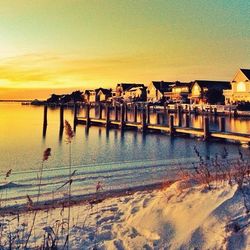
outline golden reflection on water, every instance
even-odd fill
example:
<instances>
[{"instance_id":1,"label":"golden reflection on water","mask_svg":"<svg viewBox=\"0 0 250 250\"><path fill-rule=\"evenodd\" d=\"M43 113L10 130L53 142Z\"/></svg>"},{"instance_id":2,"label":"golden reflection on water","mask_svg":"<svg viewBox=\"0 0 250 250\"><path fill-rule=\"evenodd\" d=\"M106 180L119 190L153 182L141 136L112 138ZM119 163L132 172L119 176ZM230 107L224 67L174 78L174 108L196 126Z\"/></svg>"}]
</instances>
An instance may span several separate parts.
<instances>
[{"instance_id":1,"label":"golden reflection on water","mask_svg":"<svg viewBox=\"0 0 250 250\"><path fill-rule=\"evenodd\" d=\"M62 132L60 135L59 110L56 108L48 108L48 125L46 135L43 137L43 107L29 106L23 106L19 103L0 103L0 172L2 169L35 167L40 164L41 154L47 146L53 149L50 166L66 165L68 161L67 153L68 149L64 142L64 136ZM141 159L145 154L156 158L166 154L171 155L178 155L180 149L182 155L189 156L191 151L185 151L188 145L197 144L196 140L181 138L170 138L164 135L151 134L143 135L135 131L122 131L113 129L107 132L105 128L98 128L93 126L88 129L81 125L76 127L75 148L74 154L77 165L83 162L104 161L121 161L128 158L132 160L137 159ZM250 133L250 121L245 119L233 119L226 118L226 130L242 133ZM198 128L202 128L203 118L200 116L191 116L190 121L190 126ZM65 109L63 117L73 124L73 109ZM210 117L211 129L218 129L218 125L220 117ZM157 114L151 113L150 123L157 124ZM91 117L98 116L98 110L91 109ZM129 121L135 121L132 112L128 114ZM140 122L142 118L138 110L138 117L137 121ZM84 111L82 108L79 115L84 117ZM160 117L161 124L167 120ZM213 143L212 148L221 146ZM114 120L114 110L110 115ZM103 112L103 118L105 118L105 109ZM175 119L175 126L179 123Z\"/></svg>"},{"instance_id":2,"label":"golden reflection on water","mask_svg":"<svg viewBox=\"0 0 250 250\"><path fill-rule=\"evenodd\" d=\"M228 122L230 127L232 131L235 131L241 133L245 133L250 134L250 122L245 120L246 119L227 119L229 120Z\"/></svg>"}]
</instances>

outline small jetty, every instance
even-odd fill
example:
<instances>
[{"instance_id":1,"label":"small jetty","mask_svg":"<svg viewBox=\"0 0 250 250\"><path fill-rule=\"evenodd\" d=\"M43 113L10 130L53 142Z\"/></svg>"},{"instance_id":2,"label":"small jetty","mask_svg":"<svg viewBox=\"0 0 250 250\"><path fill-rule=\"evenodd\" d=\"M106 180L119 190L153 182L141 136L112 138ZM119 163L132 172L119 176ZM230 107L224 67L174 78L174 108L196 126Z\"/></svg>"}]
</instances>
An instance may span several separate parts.
<instances>
[{"instance_id":1,"label":"small jetty","mask_svg":"<svg viewBox=\"0 0 250 250\"><path fill-rule=\"evenodd\" d=\"M111 106L109 103L102 103L93 105L87 104L83 105L84 113L83 117L79 113L79 106L75 105L74 108L74 129L78 125L82 124L88 128L92 126L103 126L108 130L113 128L122 130L133 129L145 133L156 132L165 133L174 136L182 135L187 136L203 138L205 140L227 140L240 143L249 146L250 144L250 135L241 133L231 132L225 130L225 116L219 116L219 129L215 130L211 129L209 123L210 115L207 113L202 116L203 117L202 128L195 128L190 126L190 118L191 114L195 114L193 110L186 110L179 106L174 112L166 106L160 111L155 111L153 107L148 104L146 105L139 105L135 103L128 106L126 103ZM64 125L64 108L63 104L60 108L60 130L62 130ZM47 120L47 104L44 107L44 130L46 134ZM155 112L156 116L156 123L151 123L151 116ZM95 115L91 118L91 109L95 107ZM132 115L133 119L128 119L128 110ZM164 124L160 123L160 119L165 120ZM215 112L213 115L217 115Z\"/></svg>"},{"instance_id":2,"label":"small jetty","mask_svg":"<svg viewBox=\"0 0 250 250\"><path fill-rule=\"evenodd\" d=\"M85 117L77 116L75 118L75 124L83 124L87 126L105 126L108 130L109 128L124 129L135 129L142 132L152 132L150 131L164 132L171 135L177 135L179 134L192 136L197 137L201 137L206 140L209 139L224 139L238 142L250 145L250 135L241 133L229 132L225 131L225 118L221 116L219 122L219 130L217 131L210 129L209 124L209 116L207 115L203 116L203 128L193 128L189 126L190 114L191 113L185 112L180 108L177 111L177 116L178 124L176 127L174 124L174 115L166 109L162 112L157 112L157 119L158 121L158 116L162 115L168 122L167 126L159 123L155 124L150 123L150 118L151 112L150 105L142 107L140 111L140 122L137 121L137 116L138 108L136 104L132 107L133 113L134 121L128 121L127 116L128 108L125 103L118 106L112 107L109 105L105 105L105 111L106 115L105 118L102 118L102 113L100 113L98 118L94 117L90 117L90 107L87 103L85 106ZM110 113L111 109L114 109L115 119L110 119ZM99 108L99 112L102 112L103 108ZM184 119L185 123L181 124Z\"/></svg>"}]
</instances>

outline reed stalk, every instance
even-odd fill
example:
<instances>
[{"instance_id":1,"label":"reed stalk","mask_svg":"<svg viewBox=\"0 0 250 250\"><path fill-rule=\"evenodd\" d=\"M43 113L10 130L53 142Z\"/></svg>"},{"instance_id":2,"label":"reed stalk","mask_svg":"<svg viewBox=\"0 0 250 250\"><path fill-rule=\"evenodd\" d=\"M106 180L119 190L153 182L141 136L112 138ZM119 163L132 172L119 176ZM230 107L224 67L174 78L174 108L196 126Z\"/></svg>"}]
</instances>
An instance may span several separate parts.
<instances>
[{"instance_id":1,"label":"reed stalk","mask_svg":"<svg viewBox=\"0 0 250 250\"><path fill-rule=\"evenodd\" d=\"M68 216L67 221L68 219L67 235L65 243L67 244L67 249L69 249L70 243L70 228L71 210L71 195L72 173L72 152L71 143L73 139L74 135L74 133L71 126L67 120L65 120L65 127L66 143L69 144L69 171L68 184L69 182L68 191Z\"/></svg>"},{"instance_id":2,"label":"reed stalk","mask_svg":"<svg viewBox=\"0 0 250 250\"><path fill-rule=\"evenodd\" d=\"M38 188L37 201L37 205L38 205L41 193L42 177L43 176L44 162L48 160L49 156L51 156L51 148L47 148L44 152L43 154L43 158L41 164L39 179ZM27 238L25 243L25 247L24 248L26 249L31 235L34 227L37 214L38 210L36 210L34 214L33 221L32 219L32 224ZM28 201L31 205L32 207L32 199L31 201L28 195Z\"/></svg>"}]
</instances>

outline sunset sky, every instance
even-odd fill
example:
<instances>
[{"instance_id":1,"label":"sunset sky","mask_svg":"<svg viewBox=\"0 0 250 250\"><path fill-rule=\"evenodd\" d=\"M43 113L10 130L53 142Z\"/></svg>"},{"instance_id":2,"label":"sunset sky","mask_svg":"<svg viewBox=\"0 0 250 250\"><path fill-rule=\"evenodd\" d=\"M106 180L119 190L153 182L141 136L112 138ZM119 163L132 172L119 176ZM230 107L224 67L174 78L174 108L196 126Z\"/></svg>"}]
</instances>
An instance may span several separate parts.
<instances>
[{"instance_id":1,"label":"sunset sky","mask_svg":"<svg viewBox=\"0 0 250 250\"><path fill-rule=\"evenodd\" d=\"M188 81L196 79L206 79L231 80L237 69L250 67L250 1L243 0L143 0L15 0L0 0L0 99L24 99L45 98L52 92L59 93L68 92L75 89L80 89L115 86L116 82L138 82L147 84L153 80L179 80Z\"/></svg>"}]
</instances>

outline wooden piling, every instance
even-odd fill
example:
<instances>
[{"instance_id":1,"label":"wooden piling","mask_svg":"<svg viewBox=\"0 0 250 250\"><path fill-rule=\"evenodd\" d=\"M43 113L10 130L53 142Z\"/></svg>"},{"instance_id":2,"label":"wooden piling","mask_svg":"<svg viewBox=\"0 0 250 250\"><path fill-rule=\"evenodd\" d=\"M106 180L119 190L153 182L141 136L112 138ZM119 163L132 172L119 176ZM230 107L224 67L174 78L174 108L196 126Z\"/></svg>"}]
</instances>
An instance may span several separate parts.
<instances>
[{"instance_id":1,"label":"wooden piling","mask_svg":"<svg viewBox=\"0 0 250 250\"><path fill-rule=\"evenodd\" d=\"M90 119L90 104L86 104L86 126L89 127L91 122Z\"/></svg>"},{"instance_id":2,"label":"wooden piling","mask_svg":"<svg viewBox=\"0 0 250 250\"><path fill-rule=\"evenodd\" d=\"M225 117L220 117L219 124L219 128L220 132L225 132Z\"/></svg>"},{"instance_id":3,"label":"wooden piling","mask_svg":"<svg viewBox=\"0 0 250 250\"><path fill-rule=\"evenodd\" d=\"M164 113L166 113L167 107L167 103L165 101L164 103Z\"/></svg>"},{"instance_id":4,"label":"wooden piling","mask_svg":"<svg viewBox=\"0 0 250 250\"><path fill-rule=\"evenodd\" d=\"M43 123L43 127L47 127L47 113L48 107L46 103L44 106L44 116Z\"/></svg>"},{"instance_id":5,"label":"wooden piling","mask_svg":"<svg viewBox=\"0 0 250 250\"><path fill-rule=\"evenodd\" d=\"M102 103L99 103L99 118L101 121L102 117Z\"/></svg>"},{"instance_id":6,"label":"wooden piling","mask_svg":"<svg viewBox=\"0 0 250 250\"><path fill-rule=\"evenodd\" d=\"M108 103L106 105L106 128L108 129L110 125L110 107Z\"/></svg>"},{"instance_id":7,"label":"wooden piling","mask_svg":"<svg viewBox=\"0 0 250 250\"><path fill-rule=\"evenodd\" d=\"M146 121L147 123L147 117L145 107L143 107L141 115L142 116L141 119L141 131L144 132L146 131L147 126Z\"/></svg>"},{"instance_id":8,"label":"wooden piling","mask_svg":"<svg viewBox=\"0 0 250 250\"><path fill-rule=\"evenodd\" d=\"M150 124L150 106L148 103L147 108L147 116L146 114L147 118L147 123Z\"/></svg>"},{"instance_id":9,"label":"wooden piling","mask_svg":"<svg viewBox=\"0 0 250 250\"><path fill-rule=\"evenodd\" d=\"M205 140L209 138L209 133L210 135L209 130L209 119L206 115L203 119L204 119L203 122L203 128L204 138Z\"/></svg>"},{"instance_id":10,"label":"wooden piling","mask_svg":"<svg viewBox=\"0 0 250 250\"><path fill-rule=\"evenodd\" d=\"M182 108L179 104L178 109L178 126L181 127L182 125Z\"/></svg>"},{"instance_id":11,"label":"wooden piling","mask_svg":"<svg viewBox=\"0 0 250 250\"><path fill-rule=\"evenodd\" d=\"M233 117L236 118L238 117L238 113L236 108L233 112Z\"/></svg>"},{"instance_id":12,"label":"wooden piling","mask_svg":"<svg viewBox=\"0 0 250 250\"><path fill-rule=\"evenodd\" d=\"M118 108L117 104L115 104L114 109L115 117L115 121L119 120L118 119Z\"/></svg>"},{"instance_id":13,"label":"wooden piling","mask_svg":"<svg viewBox=\"0 0 250 250\"><path fill-rule=\"evenodd\" d=\"M214 109L214 116L217 116L218 115L216 106Z\"/></svg>"},{"instance_id":14,"label":"wooden piling","mask_svg":"<svg viewBox=\"0 0 250 250\"><path fill-rule=\"evenodd\" d=\"M167 104L168 103L164 103L164 124L167 124L168 120L169 112L169 108Z\"/></svg>"},{"instance_id":15,"label":"wooden piling","mask_svg":"<svg viewBox=\"0 0 250 250\"><path fill-rule=\"evenodd\" d=\"M187 129L190 125L190 117L188 113L186 113L185 120L185 126Z\"/></svg>"},{"instance_id":16,"label":"wooden piling","mask_svg":"<svg viewBox=\"0 0 250 250\"><path fill-rule=\"evenodd\" d=\"M124 104L121 104L120 109L120 128L123 129L124 129L125 123L124 124L124 119L125 113L124 115L125 111Z\"/></svg>"},{"instance_id":17,"label":"wooden piling","mask_svg":"<svg viewBox=\"0 0 250 250\"><path fill-rule=\"evenodd\" d=\"M160 113L155 114L157 115L156 120L157 120L156 123L159 124L160 124Z\"/></svg>"},{"instance_id":18,"label":"wooden piling","mask_svg":"<svg viewBox=\"0 0 250 250\"><path fill-rule=\"evenodd\" d=\"M63 128L64 126L64 107L63 103L60 107L60 128Z\"/></svg>"},{"instance_id":19,"label":"wooden piling","mask_svg":"<svg viewBox=\"0 0 250 250\"><path fill-rule=\"evenodd\" d=\"M170 115L169 118L169 131L170 135L173 135L174 133L174 115Z\"/></svg>"},{"instance_id":20,"label":"wooden piling","mask_svg":"<svg viewBox=\"0 0 250 250\"><path fill-rule=\"evenodd\" d=\"M78 107L76 103L74 106L74 127L76 125L78 121L77 119L77 115Z\"/></svg>"},{"instance_id":21,"label":"wooden piling","mask_svg":"<svg viewBox=\"0 0 250 250\"><path fill-rule=\"evenodd\" d=\"M198 113L197 108L198 107L195 107L193 109L195 117Z\"/></svg>"},{"instance_id":22,"label":"wooden piling","mask_svg":"<svg viewBox=\"0 0 250 250\"><path fill-rule=\"evenodd\" d=\"M137 123L137 118L138 108L136 102L134 105L134 110L133 110L134 112L133 116L134 114L134 123Z\"/></svg>"},{"instance_id":23,"label":"wooden piling","mask_svg":"<svg viewBox=\"0 0 250 250\"><path fill-rule=\"evenodd\" d=\"M47 137L46 136L47 126L47 105L45 105L44 108L44 113L43 128L43 138Z\"/></svg>"},{"instance_id":24,"label":"wooden piling","mask_svg":"<svg viewBox=\"0 0 250 250\"><path fill-rule=\"evenodd\" d=\"M126 103L125 102L124 109L124 121L127 122L128 120L128 107Z\"/></svg>"}]
</instances>

